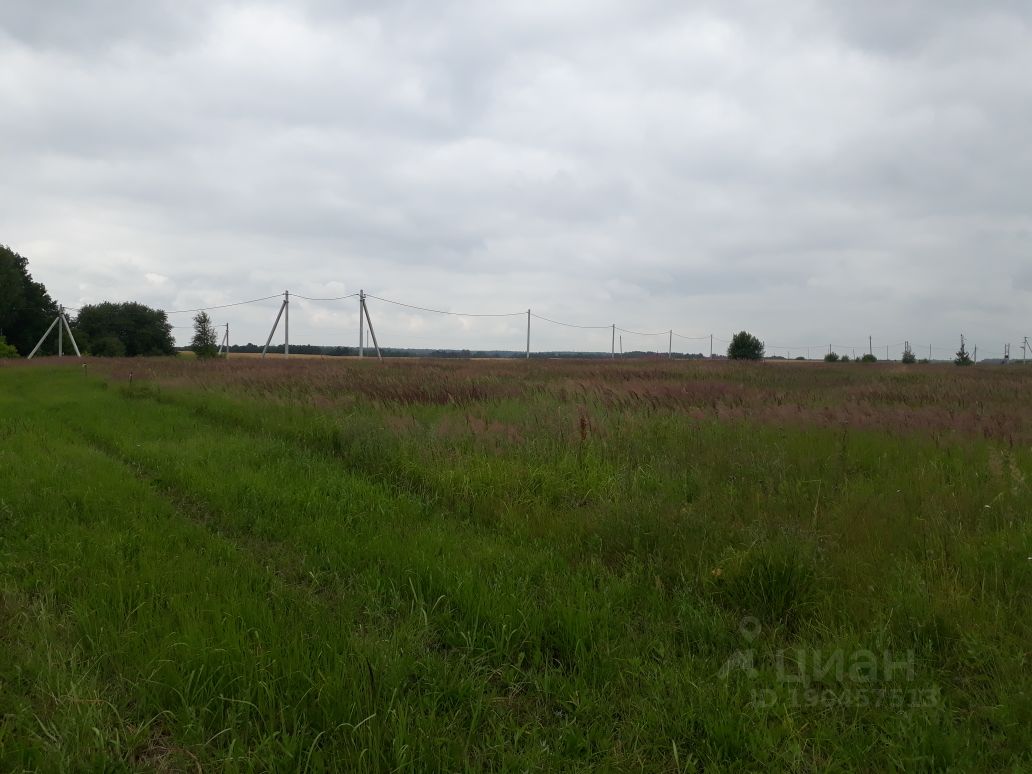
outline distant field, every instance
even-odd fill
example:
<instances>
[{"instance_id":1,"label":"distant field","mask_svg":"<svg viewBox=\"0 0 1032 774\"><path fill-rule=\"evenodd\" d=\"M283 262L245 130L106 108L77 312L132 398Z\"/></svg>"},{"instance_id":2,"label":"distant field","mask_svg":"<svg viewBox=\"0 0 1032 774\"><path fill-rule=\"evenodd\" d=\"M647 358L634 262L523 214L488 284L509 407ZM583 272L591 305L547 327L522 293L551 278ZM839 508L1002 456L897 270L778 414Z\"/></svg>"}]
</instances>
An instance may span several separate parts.
<instances>
[{"instance_id":1,"label":"distant field","mask_svg":"<svg viewBox=\"0 0 1032 774\"><path fill-rule=\"evenodd\" d=\"M1032 710L1032 369L816 363L797 368L714 362L402 361L238 358L210 363L173 358L60 364L0 364L0 770L425 771L429 770L856 771L910 770L1021 771L1031 768Z\"/></svg>"}]
</instances>

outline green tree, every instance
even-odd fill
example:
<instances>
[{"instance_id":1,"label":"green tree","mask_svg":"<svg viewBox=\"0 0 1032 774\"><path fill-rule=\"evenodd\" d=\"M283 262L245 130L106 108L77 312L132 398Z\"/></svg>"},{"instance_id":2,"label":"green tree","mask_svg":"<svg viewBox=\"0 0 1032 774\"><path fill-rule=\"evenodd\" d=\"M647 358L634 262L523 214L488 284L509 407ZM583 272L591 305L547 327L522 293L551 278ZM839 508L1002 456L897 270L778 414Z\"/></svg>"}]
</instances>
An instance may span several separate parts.
<instances>
[{"instance_id":1,"label":"green tree","mask_svg":"<svg viewBox=\"0 0 1032 774\"><path fill-rule=\"evenodd\" d=\"M210 317L202 310L194 318L194 334L191 344L191 349L199 359L206 359L216 357L218 350L216 333Z\"/></svg>"},{"instance_id":2,"label":"green tree","mask_svg":"<svg viewBox=\"0 0 1032 774\"><path fill-rule=\"evenodd\" d=\"M834 352L829 352L824 358L825 362L837 362L841 359L838 354Z\"/></svg>"},{"instance_id":3,"label":"green tree","mask_svg":"<svg viewBox=\"0 0 1032 774\"><path fill-rule=\"evenodd\" d=\"M0 335L0 359L5 358L17 358L19 355L17 350L14 346L9 344L4 336Z\"/></svg>"},{"instance_id":4,"label":"green tree","mask_svg":"<svg viewBox=\"0 0 1032 774\"><path fill-rule=\"evenodd\" d=\"M43 284L33 281L28 271L28 260L5 246L0 244L0 332L19 354L27 356L58 313L57 304L48 294ZM56 336L47 339L40 351L43 355L56 353Z\"/></svg>"},{"instance_id":5,"label":"green tree","mask_svg":"<svg viewBox=\"0 0 1032 774\"><path fill-rule=\"evenodd\" d=\"M907 364L913 364L917 362L917 359L910 346L909 342L905 343L904 351L902 357L902 363Z\"/></svg>"},{"instance_id":6,"label":"green tree","mask_svg":"<svg viewBox=\"0 0 1032 774\"><path fill-rule=\"evenodd\" d=\"M869 363L877 362L877 357L870 353L866 353L860 358L860 362Z\"/></svg>"},{"instance_id":7,"label":"green tree","mask_svg":"<svg viewBox=\"0 0 1032 774\"><path fill-rule=\"evenodd\" d=\"M105 302L99 304L83 306L76 318L73 327L77 335L81 332L90 344L90 354L141 356L175 355L175 346L171 327L164 312L135 302L114 303ZM111 343L111 338L121 343L121 351Z\"/></svg>"},{"instance_id":8,"label":"green tree","mask_svg":"<svg viewBox=\"0 0 1032 774\"><path fill-rule=\"evenodd\" d=\"M973 361L967 351L964 337L962 334L960 348L956 354L954 364L960 366L967 366L972 365Z\"/></svg>"},{"instance_id":9,"label":"green tree","mask_svg":"<svg viewBox=\"0 0 1032 774\"><path fill-rule=\"evenodd\" d=\"M728 347L727 354L729 359L739 359L758 360L764 358L765 350L763 343L756 337L745 331L741 331L733 336L732 340Z\"/></svg>"}]
</instances>

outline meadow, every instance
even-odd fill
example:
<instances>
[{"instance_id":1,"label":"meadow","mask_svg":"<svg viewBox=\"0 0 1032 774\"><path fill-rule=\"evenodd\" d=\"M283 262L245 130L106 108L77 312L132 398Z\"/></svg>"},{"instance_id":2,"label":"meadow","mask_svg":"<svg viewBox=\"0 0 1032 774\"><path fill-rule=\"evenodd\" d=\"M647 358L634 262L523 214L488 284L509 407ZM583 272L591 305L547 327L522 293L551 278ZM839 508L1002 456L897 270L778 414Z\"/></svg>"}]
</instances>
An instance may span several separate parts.
<instances>
[{"instance_id":1,"label":"meadow","mask_svg":"<svg viewBox=\"0 0 1032 774\"><path fill-rule=\"evenodd\" d=\"M1032 491L1032 368L714 362L237 360L206 362L172 358L0 365L0 770L137 771L1024 771L1032 767Z\"/></svg>"}]
</instances>

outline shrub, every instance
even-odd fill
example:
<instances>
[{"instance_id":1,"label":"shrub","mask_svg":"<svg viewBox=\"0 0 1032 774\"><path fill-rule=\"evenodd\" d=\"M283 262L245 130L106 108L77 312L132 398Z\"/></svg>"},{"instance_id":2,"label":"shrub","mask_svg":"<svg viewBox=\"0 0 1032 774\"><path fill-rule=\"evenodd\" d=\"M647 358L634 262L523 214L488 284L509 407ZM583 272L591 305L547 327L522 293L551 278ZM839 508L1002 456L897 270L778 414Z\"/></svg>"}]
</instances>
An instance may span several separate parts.
<instances>
[{"instance_id":1,"label":"shrub","mask_svg":"<svg viewBox=\"0 0 1032 774\"><path fill-rule=\"evenodd\" d=\"M125 357L127 352L125 344L117 336L109 335L100 338L90 344L89 351L91 355L102 357Z\"/></svg>"},{"instance_id":2,"label":"shrub","mask_svg":"<svg viewBox=\"0 0 1032 774\"><path fill-rule=\"evenodd\" d=\"M824 356L824 362L837 362L841 359L838 354L834 352L830 352ZM848 357L844 359L848 359Z\"/></svg>"},{"instance_id":3,"label":"shrub","mask_svg":"<svg viewBox=\"0 0 1032 774\"><path fill-rule=\"evenodd\" d=\"M745 331L741 331L733 336L732 340L728 347L727 354L729 359L737 359L758 360L764 358L764 345L758 338Z\"/></svg>"},{"instance_id":4,"label":"shrub","mask_svg":"<svg viewBox=\"0 0 1032 774\"><path fill-rule=\"evenodd\" d=\"M870 353L866 353L868 354L864 354L860 360L860 362L869 363L877 362L877 357Z\"/></svg>"},{"instance_id":5,"label":"shrub","mask_svg":"<svg viewBox=\"0 0 1032 774\"><path fill-rule=\"evenodd\" d=\"M841 358L841 362L850 362L851 360L850 356L844 354Z\"/></svg>"},{"instance_id":6,"label":"shrub","mask_svg":"<svg viewBox=\"0 0 1032 774\"><path fill-rule=\"evenodd\" d=\"M6 338L0 334L0 358L17 358L19 354L16 348L12 345L8 344Z\"/></svg>"}]
</instances>

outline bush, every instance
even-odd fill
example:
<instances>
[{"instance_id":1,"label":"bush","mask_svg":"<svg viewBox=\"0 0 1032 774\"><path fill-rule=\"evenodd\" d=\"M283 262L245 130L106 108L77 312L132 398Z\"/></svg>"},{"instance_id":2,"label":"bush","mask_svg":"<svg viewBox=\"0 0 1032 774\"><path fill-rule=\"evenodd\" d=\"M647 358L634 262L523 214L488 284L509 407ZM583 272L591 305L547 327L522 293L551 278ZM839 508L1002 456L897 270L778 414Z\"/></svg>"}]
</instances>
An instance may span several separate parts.
<instances>
[{"instance_id":1,"label":"bush","mask_svg":"<svg viewBox=\"0 0 1032 774\"><path fill-rule=\"evenodd\" d=\"M868 354L864 354L860 360L860 362L869 363L877 362L877 357L870 353L866 353Z\"/></svg>"},{"instance_id":2,"label":"bush","mask_svg":"<svg viewBox=\"0 0 1032 774\"><path fill-rule=\"evenodd\" d=\"M851 360L850 356L844 354L841 358L841 362L845 363L846 362L850 362Z\"/></svg>"},{"instance_id":3,"label":"bush","mask_svg":"<svg viewBox=\"0 0 1032 774\"><path fill-rule=\"evenodd\" d=\"M745 331L741 331L733 336L732 340L728 347L727 353L728 359L737 359L758 360L764 358L764 345L760 340L751 334Z\"/></svg>"},{"instance_id":4,"label":"bush","mask_svg":"<svg viewBox=\"0 0 1032 774\"><path fill-rule=\"evenodd\" d=\"M20 356L16 348L12 345L8 344L4 336L0 335L0 358L16 358Z\"/></svg>"},{"instance_id":5,"label":"bush","mask_svg":"<svg viewBox=\"0 0 1032 774\"><path fill-rule=\"evenodd\" d=\"M116 336L112 335L108 335L100 338L90 344L89 351L91 355L101 357L122 357L126 356L126 347L122 340Z\"/></svg>"},{"instance_id":6,"label":"bush","mask_svg":"<svg viewBox=\"0 0 1032 774\"><path fill-rule=\"evenodd\" d=\"M824 356L824 362L837 362L841 359L838 354L834 352L830 352Z\"/></svg>"}]
</instances>

